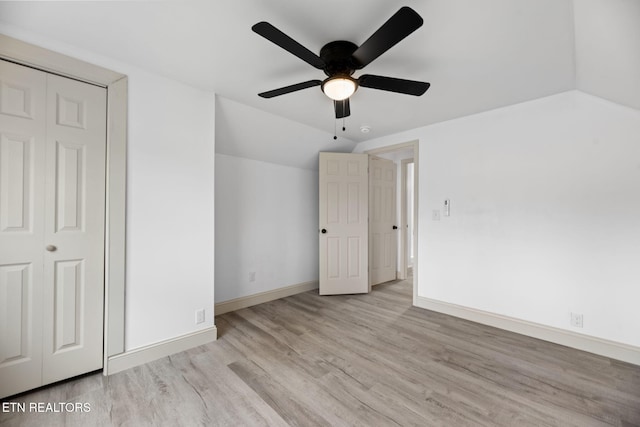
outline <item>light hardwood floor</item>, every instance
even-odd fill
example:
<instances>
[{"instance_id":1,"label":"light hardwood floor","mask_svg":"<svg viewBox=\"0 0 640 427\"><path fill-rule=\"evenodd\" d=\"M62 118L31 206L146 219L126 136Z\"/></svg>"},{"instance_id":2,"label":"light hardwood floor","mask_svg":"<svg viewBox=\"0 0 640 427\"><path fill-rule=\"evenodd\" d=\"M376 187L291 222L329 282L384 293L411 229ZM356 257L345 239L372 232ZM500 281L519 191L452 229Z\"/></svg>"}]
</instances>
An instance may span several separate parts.
<instances>
[{"instance_id":1,"label":"light hardwood floor","mask_svg":"<svg viewBox=\"0 0 640 427\"><path fill-rule=\"evenodd\" d=\"M11 402L78 402L91 404L90 413L50 414L0 413L1 426L111 425L222 426L468 426L640 426L640 367L428 311L411 307L411 287L406 281L376 286L370 295L321 297L312 291L220 316L215 320L221 337L216 342L105 378L95 374L13 398Z\"/></svg>"}]
</instances>

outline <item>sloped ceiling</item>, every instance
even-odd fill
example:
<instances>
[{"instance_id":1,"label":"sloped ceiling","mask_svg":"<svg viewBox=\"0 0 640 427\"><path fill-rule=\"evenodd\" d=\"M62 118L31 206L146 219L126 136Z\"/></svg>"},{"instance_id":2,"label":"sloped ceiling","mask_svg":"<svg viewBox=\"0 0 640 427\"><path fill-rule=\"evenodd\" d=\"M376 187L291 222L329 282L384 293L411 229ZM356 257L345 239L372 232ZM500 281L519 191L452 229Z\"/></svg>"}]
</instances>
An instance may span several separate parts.
<instances>
[{"instance_id":1,"label":"sloped ceiling","mask_svg":"<svg viewBox=\"0 0 640 427\"><path fill-rule=\"evenodd\" d=\"M242 138L237 132L224 128L242 122L246 125L279 115L286 123L297 122L305 129L314 128L328 139L325 147L330 147L335 123L331 102L317 87L268 100L257 97L257 93L303 81L322 78L324 74L252 32L251 25L266 20L315 52L329 41L341 39L360 44L404 4L412 7L425 19L422 27L365 68L365 73L428 81L433 85L422 98L362 88L352 97L352 115L346 121L347 132L340 133L343 151L364 140L578 88L577 89L640 109L640 0L322 0L236 0L184 1L84 2L0 2L0 25L24 30L107 56L215 93L228 101L219 107L225 137ZM305 165L311 153L319 144L310 144L300 161L274 159L274 163ZM285 151L299 138L292 137L287 145L279 145L274 135L269 142L274 150ZM242 141L241 151L261 150L252 142ZM372 131L366 135L359 131L360 125L369 125Z\"/></svg>"},{"instance_id":2,"label":"sloped ceiling","mask_svg":"<svg viewBox=\"0 0 640 427\"><path fill-rule=\"evenodd\" d=\"M577 62L576 85L578 89L596 96L640 110L640 0L575 0L576 64Z\"/></svg>"},{"instance_id":3,"label":"sloped ceiling","mask_svg":"<svg viewBox=\"0 0 640 427\"><path fill-rule=\"evenodd\" d=\"M242 157L266 162L312 170L317 169L318 161L318 153L322 151L345 152L352 152L356 143L341 138L335 142L331 133L322 131L317 129L274 114L265 112L235 101L221 97L216 97L216 152L237 157Z\"/></svg>"}]
</instances>

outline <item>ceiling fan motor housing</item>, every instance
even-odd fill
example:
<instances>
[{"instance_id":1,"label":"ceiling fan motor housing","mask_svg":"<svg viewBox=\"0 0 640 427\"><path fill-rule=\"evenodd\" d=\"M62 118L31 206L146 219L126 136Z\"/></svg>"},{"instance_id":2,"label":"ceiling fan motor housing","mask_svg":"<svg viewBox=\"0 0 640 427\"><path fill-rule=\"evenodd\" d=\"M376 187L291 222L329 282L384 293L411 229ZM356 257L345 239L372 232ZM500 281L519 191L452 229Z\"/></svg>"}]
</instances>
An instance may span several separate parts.
<instances>
[{"instance_id":1,"label":"ceiling fan motor housing","mask_svg":"<svg viewBox=\"0 0 640 427\"><path fill-rule=\"evenodd\" d=\"M332 77L338 75L342 75L351 76L358 67L353 58L352 54L357 50L358 46L351 42L347 41L334 41L327 44L321 48L319 57L325 62L324 72L327 76Z\"/></svg>"}]
</instances>

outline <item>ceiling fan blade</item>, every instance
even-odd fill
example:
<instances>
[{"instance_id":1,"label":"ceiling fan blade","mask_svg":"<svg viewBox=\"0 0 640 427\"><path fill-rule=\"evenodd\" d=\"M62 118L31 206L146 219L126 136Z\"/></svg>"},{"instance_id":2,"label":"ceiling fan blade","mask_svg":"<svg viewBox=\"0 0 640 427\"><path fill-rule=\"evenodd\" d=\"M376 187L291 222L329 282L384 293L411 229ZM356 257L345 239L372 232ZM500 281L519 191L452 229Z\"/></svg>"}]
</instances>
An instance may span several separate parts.
<instances>
[{"instance_id":1,"label":"ceiling fan blade","mask_svg":"<svg viewBox=\"0 0 640 427\"><path fill-rule=\"evenodd\" d=\"M337 120L338 119L350 116L350 105L349 98L339 101L334 101L335 115Z\"/></svg>"},{"instance_id":2,"label":"ceiling fan blade","mask_svg":"<svg viewBox=\"0 0 640 427\"><path fill-rule=\"evenodd\" d=\"M403 7L390 18L368 39L352 54L358 64L360 69L367 65L417 29L423 24L423 20L418 13L406 6Z\"/></svg>"},{"instance_id":3,"label":"ceiling fan blade","mask_svg":"<svg viewBox=\"0 0 640 427\"><path fill-rule=\"evenodd\" d=\"M312 87L321 85L323 83L319 80L312 80L276 89L258 94L261 98L270 98L290 93L304 89Z\"/></svg>"},{"instance_id":4,"label":"ceiling fan blade","mask_svg":"<svg viewBox=\"0 0 640 427\"><path fill-rule=\"evenodd\" d=\"M323 69L325 65L324 61L318 56L284 33L272 25L266 22L259 22L252 27L253 31L287 51L308 63L314 67L319 69Z\"/></svg>"},{"instance_id":5,"label":"ceiling fan blade","mask_svg":"<svg viewBox=\"0 0 640 427\"><path fill-rule=\"evenodd\" d=\"M370 88L388 91L416 96L420 96L425 93L430 86L430 83L396 78L373 75L362 75L358 80L360 86Z\"/></svg>"}]
</instances>

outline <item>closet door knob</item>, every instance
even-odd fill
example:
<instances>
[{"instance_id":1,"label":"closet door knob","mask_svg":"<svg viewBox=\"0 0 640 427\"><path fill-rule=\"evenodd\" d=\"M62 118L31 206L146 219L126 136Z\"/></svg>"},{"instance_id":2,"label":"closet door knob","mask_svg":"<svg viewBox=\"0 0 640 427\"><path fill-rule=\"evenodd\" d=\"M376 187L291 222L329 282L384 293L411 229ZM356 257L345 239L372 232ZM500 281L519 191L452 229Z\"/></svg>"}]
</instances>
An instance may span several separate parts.
<instances>
[{"instance_id":1,"label":"closet door knob","mask_svg":"<svg viewBox=\"0 0 640 427\"><path fill-rule=\"evenodd\" d=\"M321 231L322 234L326 234L327 232L327 230L323 228Z\"/></svg>"},{"instance_id":2,"label":"closet door knob","mask_svg":"<svg viewBox=\"0 0 640 427\"><path fill-rule=\"evenodd\" d=\"M398 228L395 224L393 227L393 230L399 229Z\"/></svg>"},{"instance_id":3,"label":"closet door knob","mask_svg":"<svg viewBox=\"0 0 640 427\"><path fill-rule=\"evenodd\" d=\"M53 245L47 245L46 248L47 251L51 252L55 252L57 249L57 247Z\"/></svg>"}]
</instances>

